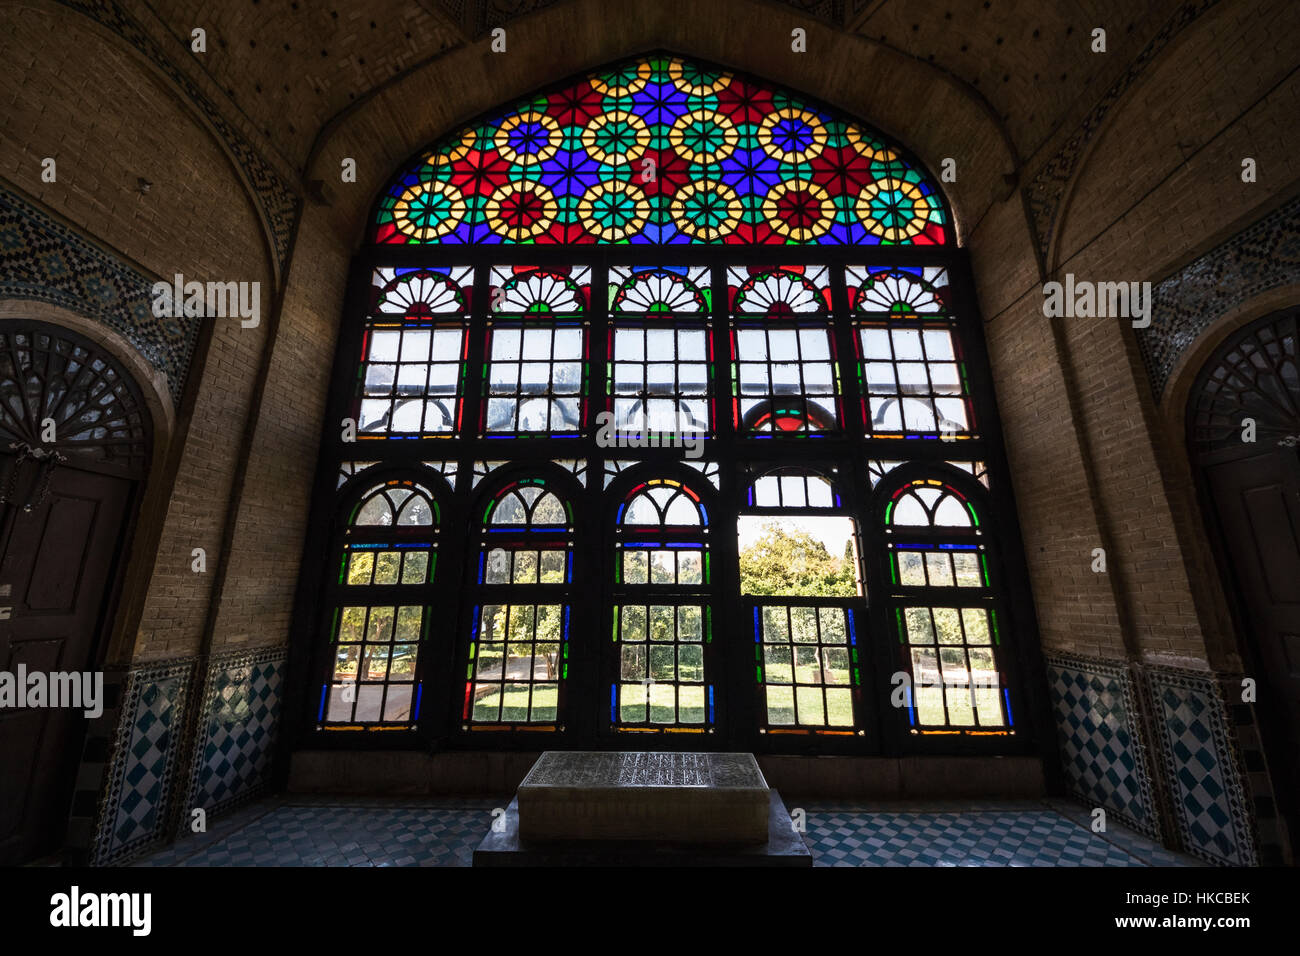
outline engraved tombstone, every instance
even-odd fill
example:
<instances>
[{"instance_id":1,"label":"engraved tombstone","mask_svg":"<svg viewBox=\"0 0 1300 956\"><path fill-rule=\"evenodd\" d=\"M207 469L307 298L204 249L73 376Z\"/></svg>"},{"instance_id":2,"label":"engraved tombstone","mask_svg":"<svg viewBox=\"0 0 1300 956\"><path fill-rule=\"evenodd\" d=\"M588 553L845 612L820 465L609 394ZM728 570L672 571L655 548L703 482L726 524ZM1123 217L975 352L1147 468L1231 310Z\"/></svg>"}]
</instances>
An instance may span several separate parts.
<instances>
[{"instance_id":1,"label":"engraved tombstone","mask_svg":"<svg viewBox=\"0 0 1300 956\"><path fill-rule=\"evenodd\" d=\"M545 752L518 788L519 838L530 841L585 840L649 840L701 843L761 844L768 841L770 791L752 753L652 753Z\"/></svg>"}]
</instances>

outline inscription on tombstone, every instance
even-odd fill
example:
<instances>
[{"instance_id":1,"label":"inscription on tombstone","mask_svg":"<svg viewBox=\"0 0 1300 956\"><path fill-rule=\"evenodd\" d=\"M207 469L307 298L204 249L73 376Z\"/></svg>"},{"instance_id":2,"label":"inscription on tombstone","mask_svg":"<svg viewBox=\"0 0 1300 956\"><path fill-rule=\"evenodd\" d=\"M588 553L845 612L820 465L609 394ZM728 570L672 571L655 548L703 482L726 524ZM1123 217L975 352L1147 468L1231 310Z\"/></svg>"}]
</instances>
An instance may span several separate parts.
<instances>
[{"instance_id":1,"label":"inscription on tombstone","mask_svg":"<svg viewBox=\"0 0 1300 956\"><path fill-rule=\"evenodd\" d=\"M520 837L525 840L662 840L693 843L763 843L767 840L769 789L752 754L545 752L518 788Z\"/></svg>"}]
</instances>

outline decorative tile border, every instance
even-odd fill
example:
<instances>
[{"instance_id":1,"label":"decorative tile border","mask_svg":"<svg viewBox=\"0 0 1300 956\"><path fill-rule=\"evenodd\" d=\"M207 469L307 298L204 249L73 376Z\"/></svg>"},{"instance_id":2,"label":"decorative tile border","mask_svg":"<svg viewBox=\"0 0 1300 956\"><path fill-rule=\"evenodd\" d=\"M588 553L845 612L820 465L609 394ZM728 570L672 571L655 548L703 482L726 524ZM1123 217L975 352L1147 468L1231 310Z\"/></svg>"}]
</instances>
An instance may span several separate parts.
<instances>
[{"instance_id":1,"label":"decorative tile border","mask_svg":"<svg viewBox=\"0 0 1300 956\"><path fill-rule=\"evenodd\" d=\"M1167 668L1145 667L1146 694L1161 738L1160 756L1173 801L1173 814L1185 851L1217 864L1256 865L1258 857L1253 817L1246 800L1243 777L1225 703L1219 688L1219 678L1211 674Z\"/></svg>"},{"instance_id":2,"label":"decorative tile border","mask_svg":"<svg viewBox=\"0 0 1300 956\"><path fill-rule=\"evenodd\" d=\"M150 307L150 288L155 281L87 241L71 229L59 223L19 195L0 186L0 297L36 300L55 304L99 321L125 337L151 365L166 377L172 398L179 403L199 333L199 318L161 318L154 316Z\"/></svg>"},{"instance_id":3,"label":"decorative tile border","mask_svg":"<svg viewBox=\"0 0 1300 956\"><path fill-rule=\"evenodd\" d=\"M103 795L117 755L115 748L129 676L128 672L120 668L108 668L104 676L104 706L100 715L89 720L76 780L65 845L65 860L74 865L86 865L91 862L98 835Z\"/></svg>"},{"instance_id":4,"label":"decorative tile border","mask_svg":"<svg viewBox=\"0 0 1300 956\"><path fill-rule=\"evenodd\" d=\"M1159 820L1153 797L1148 758L1142 740L1131 679L1124 663L1063 656L1046 657L1051 704L1056 721L1063 766L1072 794L1091 806L1101 806L1132 827L1153 838L1160 839Z\"/></svg>"},{"instance_id":5,"label":"decorative tile border","mask_svg":"<svg viewBox=\"0 0 1300 956\"><path fill-rule=\"evenodd\" d=\"M1282 815L1280 811L1260 733L1255 705L1251 703L1231 703L1241 695L1241 676L1223 681L1220 685L1231 716L1231 732L1237 746L1246 782L1246 792L1250 799L1259 855L1260 864L1266 866L1283 866L1289 853Z\"/></svg>"},{"instance_id":6,"label":"decorative tile border","mask_svg":"<svg viewBox=\"0 0 1300 956\"><path fill-rule=\"evenodd\" d=\"M99 808L97 831L89 859L97 866L122 862L163 839L176 775L178 753L184 748L183 733L185 703L193 683L194 661L180 661L151 665L127 674L116 740L110 755L111 776Z\"/></svg>"},{"instance_id":7,"label":"decorative tile border","mask_svg":"<svg viewBox=\"0 0 1300 956\"><path fill-rule=\"evenodd\" d=\"M1139 350L1155 397L1161 397L1182 354L1220 317L1263 291L1300 281L1300 197L1296 197L1154 286L1151 327L1137 332Z\"/></svg>"},{"instance_id":8,"label":"decorative tile border","mask_svg":"<svg viewBox=\"0 0 1300 956\"><path fill-rule=\"evenodd\" d=\"M204 687L198 738L189 770L186 809L202 808L209 814L224 812L264 792L269 779L274 743L279 727L287 648L277 647L214 656L209 663Z\"/></svg>"},{"instance_id":9,"label":"decorative tile border","mask_svg":"<svg viewBox=\"0 0 1300 956\"><path fill-rule=\"evenodd\" d=\"M1046 255L1058 215L1062 198L1088 143L1102 124L1105 117L1137 79L1178 34L1217 4L1220 0L1190 0L1175 12L1115 82L1109 87L1072 135L1063 143L1056 153L1039 168L1027 187L1028 200L1040 249Z\"/></svg>"},{"instance_id":10,"label":"decorative tile border","mask_svg":"<svg viewBox=\"0 0 1300 956\"><path fill-rule=\"evenodd\" d=\"M113 0L58 0L62 5L85 15L111 30L134 47L167 76L210 123L242 171L263 214L280 272L285 268L292 230L300 207L297 194L237 128L229 122L211 99L185 74L132 17Z\"/></svg>"}]
</instances>

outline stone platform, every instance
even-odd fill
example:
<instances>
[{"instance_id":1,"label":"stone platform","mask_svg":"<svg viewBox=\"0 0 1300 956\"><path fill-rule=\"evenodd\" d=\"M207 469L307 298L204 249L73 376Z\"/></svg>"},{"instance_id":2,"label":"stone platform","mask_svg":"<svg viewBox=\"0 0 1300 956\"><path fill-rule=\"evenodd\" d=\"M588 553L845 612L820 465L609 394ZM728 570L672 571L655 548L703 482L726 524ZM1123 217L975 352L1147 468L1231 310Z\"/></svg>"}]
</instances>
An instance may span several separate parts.
<instances>
[{"instance_id":1,"label":"stone platform","mask_svg":"<svg viewBox=\"0 0 1300 956\"><path fill-rule=\"evenodd\" d=\"M474 865L811 865L811 857L777 793L768 787L753 754L548 752L541 756L521 784L502 821L504 829L489 833L474 855Z\"/></svg>"},{"instance_id":2,"label":"stone platform","mask_svg":"<svg viewBox=\"0 0 1300 956\"><path fill-rule=\"evenodd\" d=\"M767 839L768 787L753 755L732 753L598 752L544 752L518 788L520 838L529 841L564 840L665 840L695 843L764 843Z\"/></svg>"},{"instance_id":3,"label":"stone platform","mask_svg":"<svg viewBox=\"0 0 1300 956\"><path fill-rule=\"evenodd\" d=\"M640 840L592 840L525 842L519 838L518 797L512 800L503 818L504 828L499 832L489 832L472 855L473 867L552 867L575 866L633 867L812 867L813 858L800 833L794 830L788 811L776 790L769 790L768 841L760 845L703 844Z\"/></svg>"}]
</instances>

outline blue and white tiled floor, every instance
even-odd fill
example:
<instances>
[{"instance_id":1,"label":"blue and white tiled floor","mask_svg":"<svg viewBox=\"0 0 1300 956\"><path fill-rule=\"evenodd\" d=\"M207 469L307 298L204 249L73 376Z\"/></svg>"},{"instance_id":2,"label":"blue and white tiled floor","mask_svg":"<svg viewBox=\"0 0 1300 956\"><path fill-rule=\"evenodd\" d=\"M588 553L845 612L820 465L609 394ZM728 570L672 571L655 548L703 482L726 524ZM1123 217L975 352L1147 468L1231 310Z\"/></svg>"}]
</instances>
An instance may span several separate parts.
<instances>
[{"instance_id":1,"label":"blue and white tiled floor","mask_svg":"<svg viewBox=\"0 0 1300 956\"><path fill-rule=\"evenodd\" d=\"M851 803L788 800L786 805L806 810L806 839L817 866L1192 866L1199 862L1171 852L1136 833L1111 822L1106 834L1092 833L1088 810L1066 801L1026 801L952 805L929 803L903 808ZM215 823L208 834L187 838L140 861L143 866L466 866L491 823L493 810L508 801L483 798L407 801L317 797L280 797L257 802Z\"/></svg>"}]
</instances>

